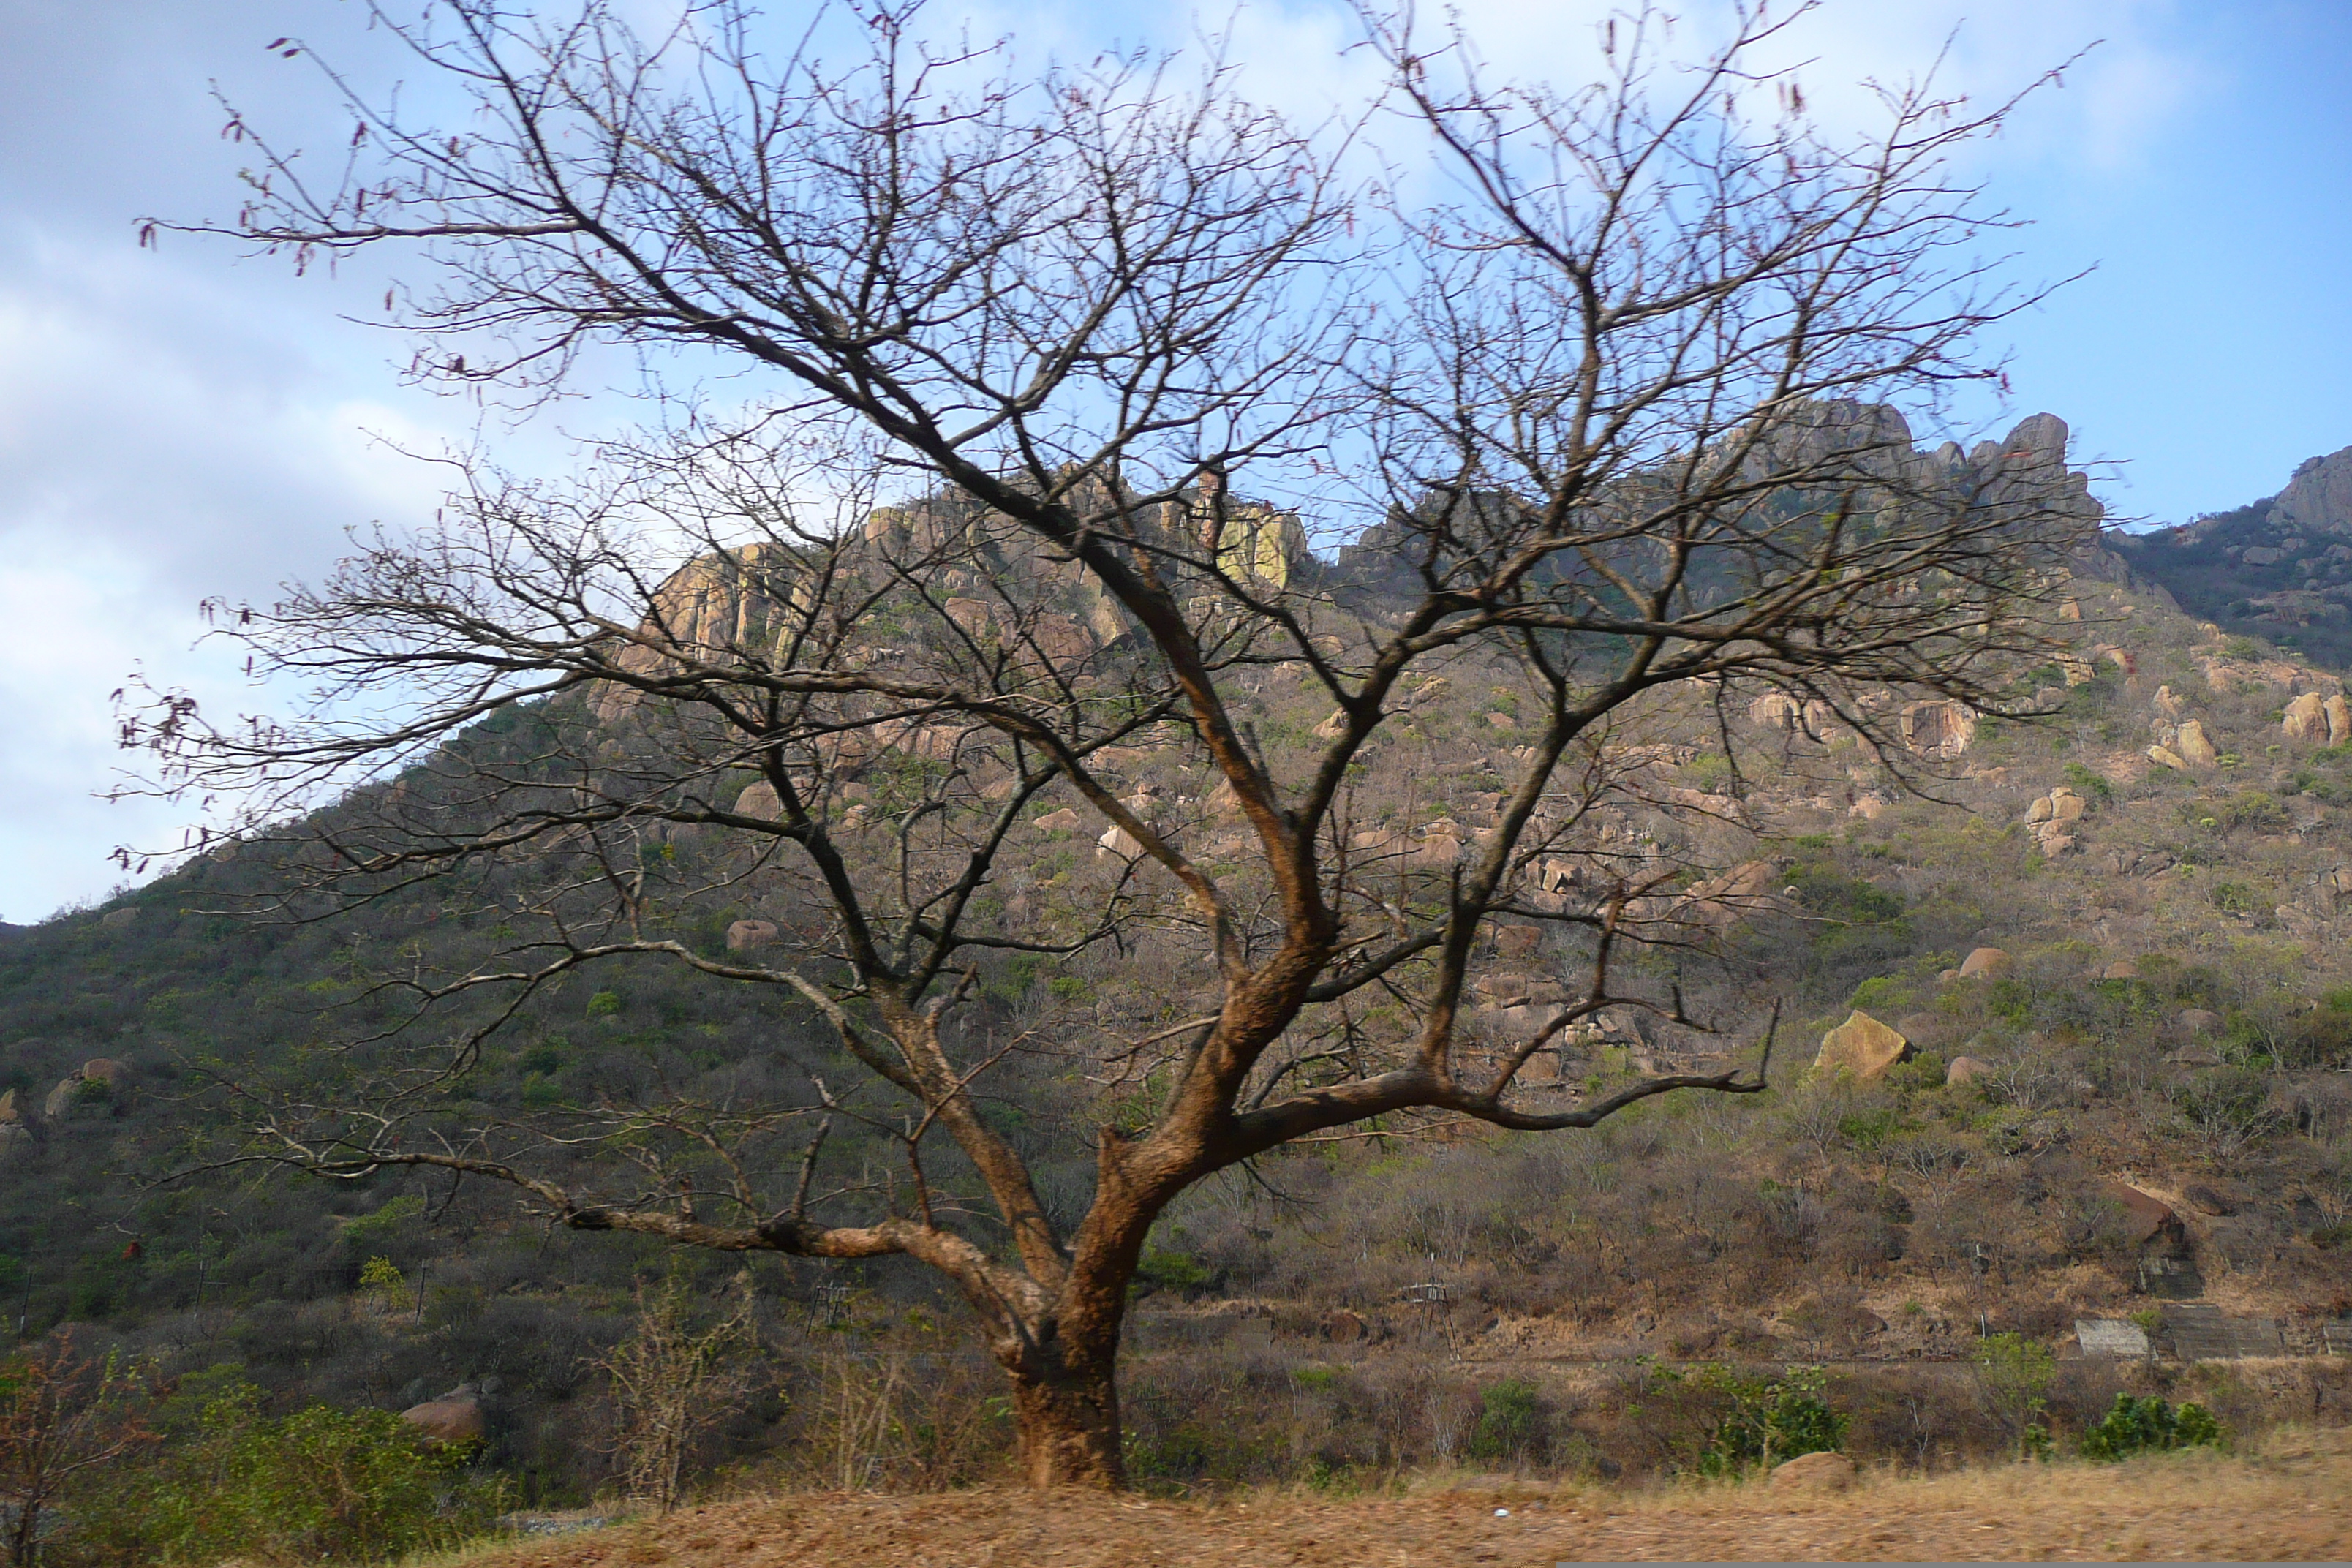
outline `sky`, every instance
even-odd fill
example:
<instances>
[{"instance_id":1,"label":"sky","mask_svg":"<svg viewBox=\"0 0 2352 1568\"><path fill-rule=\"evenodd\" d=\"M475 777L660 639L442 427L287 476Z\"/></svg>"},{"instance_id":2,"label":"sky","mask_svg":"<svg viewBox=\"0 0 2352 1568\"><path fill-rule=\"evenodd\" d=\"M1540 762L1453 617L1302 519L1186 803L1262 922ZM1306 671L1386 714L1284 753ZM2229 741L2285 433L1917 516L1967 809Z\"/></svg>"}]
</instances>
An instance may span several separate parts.
<instances>
[{"instance_id":1,"label":"sky","mask_svg":"<svg viewBox=\"0 0 2352 1568\"><path fill-rule=\"evenodd\" d=\"M574 436L616 408L593 400L517 429L402 381L407 341L360 321L386 282L375 260L297 278L285 263L177 235L142 249L137 220L226 215L251 152L223 137L215 88L286 142L334 146L347 129L313 63L264 47L288 35L373 87L414 76L354 0L0 0L0 921L25 922L103 899L124 877L107 857L119 845L168 848L192 806L99 799L120 768L110 694L136 671L226 707L239 703L239 674L224 650L201 643L203 599L257 596L331 568L352 529L418 521L436 504L436 473L410 454L480 437L519 468L560 468ZM1862 113L1861 81L1916 76L1944 54L1940 80L1981 102L2006 95L2095 42L2057 90L2036 94L1971 169L2020 219L2018 276L2050 280L2090 269L2006 333L2013 362L2008 417L2049 409L2074 426L2076 461L2101 460L2099 493L2117 517L2168 523L2274 493L2301 459L2352 445L2352 5L2343 0L1832 0L1792 27L1785 49L1816 111L1833 125ZM931 23L1016 35L1029 58L1076 58L1119 43L1181 46L1224 26L1249 89L1304 116L1358 103L1370 79L1348 5L1322 0L1183 6L1045 0L1015 7L934 0ZM1572 84L1587 68L1605 0L1465 0L1458 9L1495 68ZM1720 24L1724 0L1685 0L1688 37ZM800 26L805 6L773 4L778 26ZM676 0L622 0L652 21Z\"/></svg>"}]
</instances>

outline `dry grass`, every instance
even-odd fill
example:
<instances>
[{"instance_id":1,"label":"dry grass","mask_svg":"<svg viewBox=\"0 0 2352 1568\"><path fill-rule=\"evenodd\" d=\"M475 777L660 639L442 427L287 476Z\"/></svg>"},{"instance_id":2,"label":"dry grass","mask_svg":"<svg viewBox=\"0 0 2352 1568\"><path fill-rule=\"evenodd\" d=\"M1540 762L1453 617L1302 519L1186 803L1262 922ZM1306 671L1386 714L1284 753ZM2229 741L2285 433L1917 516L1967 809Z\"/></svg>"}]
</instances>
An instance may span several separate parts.
<instances>
[{"instance_id":1,"label":"dry grass","mask_svg":"<svg viewBox=\"0 0 2352 1568\"><path fill-rule=\"evenodd\" d=\"M1211 1504L1076 1494L1045 1499L1010 1489L905 1497L809 1494L720 1504L568 1539L470 1552L467 1568L599 1568L661 1564L688 1568L1130 1568L1507 1564L1601 1560L2342 1560L2352 1556L2352 1433L2279 1432L2243 1456L2173 1455L2117 1466L2009 1467L1922 1479L1872 1475L1843 1495L1792 1495L1760 1486L1634 1489L1465 1481L1383 1499L1331 1500L1271 1492Z\"/></svg>"}]
</instances>

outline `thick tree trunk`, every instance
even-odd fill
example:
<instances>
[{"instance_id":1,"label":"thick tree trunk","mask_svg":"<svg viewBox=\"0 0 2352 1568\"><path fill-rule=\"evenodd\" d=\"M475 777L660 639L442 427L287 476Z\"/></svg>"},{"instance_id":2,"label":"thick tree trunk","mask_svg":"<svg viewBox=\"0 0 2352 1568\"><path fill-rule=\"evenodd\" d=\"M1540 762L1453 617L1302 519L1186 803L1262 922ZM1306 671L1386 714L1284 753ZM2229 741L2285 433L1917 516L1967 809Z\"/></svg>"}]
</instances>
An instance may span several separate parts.
<instances>
[{"instance_id":1,"label":"thick tree trunk","mask_svg":"<svg viewBox=\"0 0 2352 1568\"><path fill-rule=\"evenodd\" d=\"M1073 1366L1058 1358L1034 1357L1031 1365L1011 1371L1020 1461L1027 1484L1037 1489L1076 1485L1116 1489L1125 1485L1115 1361L1108 1357Z\"/></svg>"}]
</instances>

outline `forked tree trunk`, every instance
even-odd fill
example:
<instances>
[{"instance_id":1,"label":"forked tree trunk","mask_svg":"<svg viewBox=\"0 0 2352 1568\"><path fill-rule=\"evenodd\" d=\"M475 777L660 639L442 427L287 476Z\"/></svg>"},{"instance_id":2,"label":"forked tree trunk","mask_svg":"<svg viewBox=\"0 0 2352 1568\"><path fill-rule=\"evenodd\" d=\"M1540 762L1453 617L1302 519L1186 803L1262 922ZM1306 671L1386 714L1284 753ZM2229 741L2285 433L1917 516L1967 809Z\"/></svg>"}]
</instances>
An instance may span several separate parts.
<instances>
[{"instance_id":1,"label":"forked tree trunk","mask_svg":"<svg viewBox=\"0 0 2352 1568\"><path fill-rule=\"evenodd\" d=\"M1115 1489L1125 1485L1115 1358L1091 1358L1076 1365L1048 1352L1034 1356L1030 1364L1010 1371L1021 1468L1027 1484L1037 1489L1075 1485Z\"/></svg>"}]
</instances>

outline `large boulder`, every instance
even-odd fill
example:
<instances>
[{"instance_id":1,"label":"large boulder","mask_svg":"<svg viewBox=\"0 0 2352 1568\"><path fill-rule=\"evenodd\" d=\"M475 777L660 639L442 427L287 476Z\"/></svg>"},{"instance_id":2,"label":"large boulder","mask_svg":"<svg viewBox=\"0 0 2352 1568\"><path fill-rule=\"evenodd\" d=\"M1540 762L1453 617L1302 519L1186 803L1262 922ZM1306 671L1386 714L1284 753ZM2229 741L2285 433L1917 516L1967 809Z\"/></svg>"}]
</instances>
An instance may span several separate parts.
<instances>
[{"instance_id":1,"label":"large boulder","mask_svg":"<svg viewBox=\"0 0 2352 1568\"><path fill-rule=\"evenodd\" d=\"M1994 980L2005 978L2014 972L2014 961L2008 952L1998 948L1987 946L1975 949L1967 955L1958 970L1958 978Z\"/></svg>"},{"instance_id":2,"label":"large boulder","mask_svg":"<svg viewBox=\"0 0 2352 1568\"><path fill-rule=\"evenodd\" d=\"M1853 1461L1841 1454L1824 1451L1803 1455L1776 1466L1769 1474L1769 1485L1775 1490L1844 1491L1855 1482L1858 1469Z\"/></svg>"},{"instance_id":3,"label":"large boulder","mask_svg":"<svg viewBox=\"0 0 2352 1568\"><path fill-rule=\"evenodd\" d=\"M748 786L739 795L733 809L737 815L767 821L780 821L785 814L778 794L771 784L763 780Z\"/></svg>"},{"instance_id":4,"label":"large boulder","mask_svg":"<svg viewBox=\"0 0 2352 1568\"><path fill-rule=\"evenodd\" d=\"M2219 753L2205 733L2200 721L2192 720L2179 725L2173 749L2191 770L2210 770L2219 765Z\"/></svg>"},{"instance_id":5,"label":"large boulder","mask_svg":"<svg viewBox=\"0 0 2352 1568\"><path fill-rule=\"evenodd\" d=\"M2116 1204L2126 1214L2126 1235L2133 1243L2143 1244L2162 1240L2178 1244L2186 1233L2179 1216L2169 1206L2149 1194L2119 1181L2105 1180L2099 1185L2100 1195Z\"/></svg>"},{"instance_id":6,"label":"large boulder","mask_svg":"<svg viewBox=\"0 0 2352 1568\"><path fill-rule=\"evenodd\" d=\"M111 1089L120 1090L130 1088L133 1073L127 1064L116 1058L98 1058L88 1060L79 1070L82 1079L105 1082Z\"/></svg>"},{"instance_id":7,"label":"large boulder","mask_svg":"<svg viewBox=\"0 0 2352 1568\"><path fill-rule=\"evenodd\" d=\"M1895 1064L1910 1059L1915 1053L1911 1044L1895 1028L1857 1009L1845 1021L1824 1034L1813 1066L1816 1071L1847 1071L1864 1081L1876 1079Z\"/></svg>"},{"instance_id":8,"label":"large boulder","mask_svg":"<svg viewBox=\"0 0 2352 1568\"><path fill-rule=\"evenodd\" d=\"M2326 740L2331 746L2352 741L2352 706L2341 693L2327 697L2323 704L2323 711L2327 729Z\"/></svg>"},{"instance_id":9,"label":"large boulder","mask_svg":"<svg viewBox=\"0 0 2352 1568\"><path fill-rule=\"evenodd\" d=\"M1901 737L1906 747L1916 754L1949 759L1963 754L1972 742L1977 728L1977 715L1966 704L1948 700L1930 700L1907 704L1898 714Z\"/></svg>"},{"instance_id":10,"label":"large boulder","mask_svg":"<svg viewBox=\"0 0 2352 1568\"><path fill-rule=\"evenodd\" d=\"M1933 1049L1949 1043L1955 1032L1948 1020L1933 1013L1915 1012L1893 1021L1895 1029L1917 1047Z\"/></svg>"},{"instance_id":11,"label":"large boulder","mask_svg":"<svg viewBox=\"0 0 2352 1568\"><path fill-rule=\"evenodd\" d=\"M1990 1064L1973 1057L1963 1055L1953 1058L1947 1067L1946 1084L1950 1085L1967 1085L1978 1082L1989 1076L1992 1070Z\"/></svg>"},{"instance_id":12,"label":"large boulder","mask_svg":"<svg viewBox=\"0 0 2352 1568\"><path fill-rule=\"evenodd\" d=\"M1082 826L1082 817L1074 808L1063 807L1037 817L1034 826L1044 831L1075 831Z\"/></svg>"},{"instance_id":13,"label":"large boulder","mask_svg":"<svg viewBox=\"0 0 2352 1568\"><path fill-rule=\"evenodd\" d=\"M726 931L726 945L731 951L751 951L768 946L776 942L780 934L778 927L772 922L761 920L747 919L732 921Z\"/></svg>"},{"instance_id":14,"label":"large boulder","mask_svg":"<svg viewBox=\"0 0 2352 1568\"><path fill-rule=\"evenodd\" d=\"M427 1441L436 1445L459 1444L482 1439L486 1431L485 1411L478 1398L468 1389L462 1388L439 1398L415 1405L402 1412L401 1418L418 1429Z\"/></svg>"},{"instance_id":15,"label":"large boulder","mask_svg":"<svg viewBox=\"0 0 2352 1568\"><path fill-rule=\"evenodd\" d=\"M2323 698L2317 692L2305 692L2296 697L2285 708L2281 723L2282 731L2288 739L2299 741L2326 740L2327 733L2327 720Z\"/></svg>"}]
</instances>

